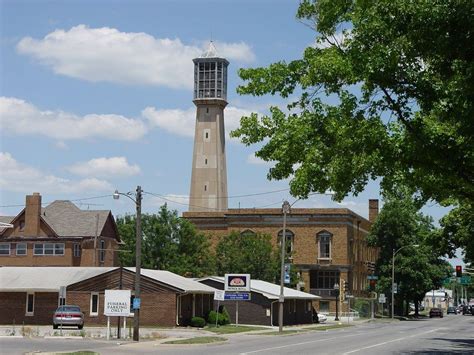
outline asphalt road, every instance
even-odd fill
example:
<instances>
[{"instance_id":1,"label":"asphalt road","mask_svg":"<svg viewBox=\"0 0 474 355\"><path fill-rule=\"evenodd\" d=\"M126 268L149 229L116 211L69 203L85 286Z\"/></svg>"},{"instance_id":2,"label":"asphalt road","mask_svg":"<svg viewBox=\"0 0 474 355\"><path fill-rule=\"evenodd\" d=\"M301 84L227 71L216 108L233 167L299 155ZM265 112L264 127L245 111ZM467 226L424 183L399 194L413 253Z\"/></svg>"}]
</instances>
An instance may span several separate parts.
<instances>
[{"instance_id":1,"label":"asphalt road","mask_svg":"<svg viewBox=\"0 0 474 355\"><path fill-rule=\"evenodd\" d=\"M36 338L12 339L0 338L0 354L23 354L28 352L51 351L92 350L96 351L103 355L142 354L249 354L394 354L474 354L474 316L451 315L440 319L428 319L413 321L396 321L392 323L379 322L359 324L354 327L337 330L307 332L302 334L281 336L273 335L260 335L238 334L225 336L230 340L226 343L207 345L165 345L152 341L143 341L139 343L127 343L118 345L117 341L62 339L46 339Z\"/></svg>"}]
</instances>

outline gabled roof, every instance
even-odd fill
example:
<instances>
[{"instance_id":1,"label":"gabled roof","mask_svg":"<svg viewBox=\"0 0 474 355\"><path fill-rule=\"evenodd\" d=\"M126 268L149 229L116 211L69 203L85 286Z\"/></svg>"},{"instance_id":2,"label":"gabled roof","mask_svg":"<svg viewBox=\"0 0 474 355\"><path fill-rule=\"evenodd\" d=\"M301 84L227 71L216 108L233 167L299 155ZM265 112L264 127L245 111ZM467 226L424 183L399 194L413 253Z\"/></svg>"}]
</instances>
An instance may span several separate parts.
<instances>
[{"instance_id":1,"label":"gabled roof","mask_svg":"<svg viewBox=\"0 0 474 355\"><path fill-rule=\"evenodd\" d=\"M160 282L174 287L179 289L187 293L214 293L215 289L209 286L203 284L192 279L181 276L168 271L163 270L141 269L141 275L142 275ZM128 267L124 268L135 273L135 267Z\"/></svg>"},{"instance_id":2,"label":"gabled roof","mask_svg":"<svg viewBox=\"0 0 474 355\"><path fill-rule=\"evenodd\" d=\"M64 200L57 200L41 210L41 216L48 225L55 231L57 235L62 237L77 236L91 236L100 235L110 213L110 210L82 210L80 209L70 201Z\"/></svg>"},{"instance_id":3,"label":"gabled roof","mask_svg":"<svg viewBox=\"0 0 474 355\"><path fill-rule=\"evenodd\" d=\"M99 275L117 268L115 267L0 267L0 291L7 292L24 292L28 291L47 292L58 292L61 286L65 286Z\"/></svg>"},{"instance_id":4,"label":"gabled roof","mask_svg":"<svg viewBox=\"0 0 474 355\"><path fill-rule=\"evenodd\" d=\"M251 279L250 284L252 293L253 292L259 293L269 299L278 300L280 293L280 286L272 283L260 280ZM284 298L287 299L319 299L322 297L285 287L284 288ZM219 276L209 276L201 278L195 280L199 281L212 280L224 284L226 278Z\"/></svg>"}]
</instances>

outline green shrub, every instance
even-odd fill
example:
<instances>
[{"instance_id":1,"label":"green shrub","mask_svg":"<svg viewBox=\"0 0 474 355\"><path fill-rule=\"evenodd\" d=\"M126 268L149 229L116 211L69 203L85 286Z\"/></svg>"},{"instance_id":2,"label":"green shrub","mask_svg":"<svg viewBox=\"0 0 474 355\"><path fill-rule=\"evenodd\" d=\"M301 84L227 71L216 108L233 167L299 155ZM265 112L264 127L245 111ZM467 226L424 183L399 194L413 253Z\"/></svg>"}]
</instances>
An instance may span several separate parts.
<instances>
[{"instance_id":1,"label":"green shrub","mask_svg":"<svg viewBox=\"0 0 474 355\"><path fill-rule=\"evenodd\" d=\"M210 311L207 318L208 323L214 325L216 324L216 317L217 319L217 324L220 325L228 324L228 321L226 324L226 320L225 315L221 314L223 313L218 313L215 311Z\"/></svg>"},{"instance_id":2,"label":"green shrub","mask_svg":"<svg viewBox=\"0 0 474 355\"><path fill-rule=\"evenodd\" d=\"M205 326L206 324L206 322L204 318L200 317L194 317L192 318L191 319L191 326L195 327L199 327L201 328Z\"/></svg>"},{"instance_id":3,"label":"green shrub","mask_svg":"<svg viewBox=\"0 0 474 355\"><path fill-rule=\"evenodd\" d=\"M230 316L227 310L224 306L222 306L221 313L224 319L223 324L223 325L226 324L230 324Z\"/></svg>"}]
</instances>

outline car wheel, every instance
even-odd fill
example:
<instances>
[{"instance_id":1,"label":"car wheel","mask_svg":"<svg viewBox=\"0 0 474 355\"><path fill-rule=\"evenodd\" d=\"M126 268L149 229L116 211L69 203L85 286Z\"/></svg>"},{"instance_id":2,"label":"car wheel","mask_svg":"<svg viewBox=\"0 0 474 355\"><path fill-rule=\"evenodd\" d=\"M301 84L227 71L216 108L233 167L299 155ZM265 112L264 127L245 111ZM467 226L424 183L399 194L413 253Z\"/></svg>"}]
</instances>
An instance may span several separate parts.
<instances>
[{"instance_id":1,"label":"car wheel","mask_svg":"<svg viewBox=\"0 0 474 355\"><path fill-rule=\"evenodd\" d=\"M58 329L58 325L57 324L53 324L53 329Z\"/></svg>"},{"instance_id":2,"label":"car wheel","mask_svg":"<svg viewBox=\"0 0 474 355\"><path fill-rule=\"evenodd\" d=\"M83 325L78 325L78 329L81 329L79 330L83 329Z\"/></svg>"}]
</instances>

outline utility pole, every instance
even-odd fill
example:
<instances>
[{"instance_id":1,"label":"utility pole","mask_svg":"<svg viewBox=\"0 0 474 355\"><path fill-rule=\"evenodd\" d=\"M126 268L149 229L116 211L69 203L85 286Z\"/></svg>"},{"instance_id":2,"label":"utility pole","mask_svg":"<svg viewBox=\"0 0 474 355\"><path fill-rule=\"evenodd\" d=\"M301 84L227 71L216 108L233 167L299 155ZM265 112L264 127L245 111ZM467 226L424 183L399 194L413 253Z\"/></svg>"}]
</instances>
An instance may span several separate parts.
<instances>
[{"instance_id":1,"label":"utility pole","mask_svg":"<svg viewBox=\"0 0 474 355\"><path fill-rule=\"evenodd\" d=\"M286 216L289 212L291 207L288 201L284 201L282 206L283 218L283 231L281 243L281 266L280 285L279 308L279 333L282 333L283 329L283 324L284 302L284 282L285 266L284 268L285 260L285 255L286 249L285 251L286 245L285 247L286 239Z\"/></svg>"},{"instance_id":2,"label":"utility pole","mask_svg":"<svg viewBox=\"0 0 474 355\"><path fill-rule=\"evenodd\" d=\"M136 257L136 263L135 286L135 299L140 299L140 288L141 266L141 242L142 238L141 223L141 211L142 191L141 187L137 185L136 194ZM140 308L134 310L134 320L133 341L139 341L139 320Z\"/></svg>"}]
</instances>

